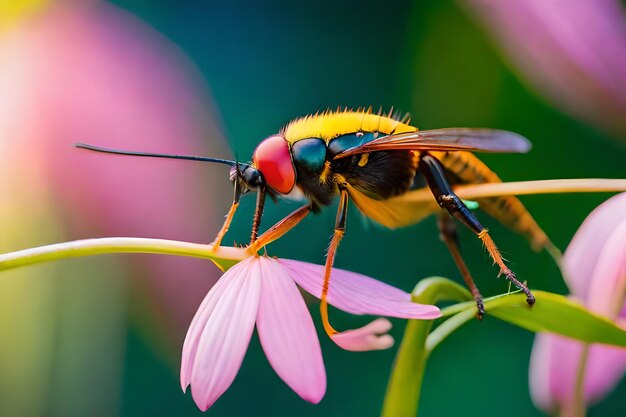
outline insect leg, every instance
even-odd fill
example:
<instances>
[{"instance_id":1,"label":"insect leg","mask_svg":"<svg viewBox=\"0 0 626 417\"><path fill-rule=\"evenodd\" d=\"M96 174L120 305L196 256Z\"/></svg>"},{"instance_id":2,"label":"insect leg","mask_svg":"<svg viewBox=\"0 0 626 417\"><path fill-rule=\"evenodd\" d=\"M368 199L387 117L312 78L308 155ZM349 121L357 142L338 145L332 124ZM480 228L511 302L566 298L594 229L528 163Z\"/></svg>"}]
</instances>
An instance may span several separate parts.
<instances>
[{"instance_id":1,"label":"insect leg","mask_svg":"<svg viewBox=\"0 0 626 417\"><path fill-rule=\"evenodd\" d=\"M259 229L262 216L263 215L265 199L266 195L266 191L265 187L261 186L257 192L257 198L254 216L253 221L250 244L254 243L257 239Z\"/></svg>"},{"instance_id":2,"label":"insect leg","mask_svg":"<svg viewBox=\"0 0 626 417\"><path fill-rule=\"evenodd\" d=\"M278 222L260 236L249 246L248 250L252 252L256 252L266 245L278 239L294 227L311 212L312 208L311 204L307 204L294 211Z\"/></svg>"},{"instance_id":3,"label":"insect leg","mask_svg":"<svg viewBox=\"0 0 626 417\"><path fill-rule=\"evenodd\" d=\"M451 215L459 220L472 230L483 243L493 261L499 266L500 270L499 275L503 275L517 287L524 292L527 298L527 302L530 306L535 303L535 298L528 288L516 278L515 274L506 265L497 247L488 233L488 231L465 205L459 197L454 193L445 173L444 169L440 162L434 157L427 153L423 153L420 159L419 168L423 174L438 204Z\"/></svg>"},{"instance_id":4,"label":"insect leg","mask_svg":"<svg viewBox=\"0 0 626 417\"><path fill-rule=\"evenodd\" d=\"M241 194L241 189L238 182L236 180L234 187L234 195L233 202L228 212L224 223L221 228L216 237L211 244L212 244L214 249L218 248L227 232L232 221L235 213L238 207Z\"/></svg>"},{"instance_id":5,"label":"insect leg","mask_svg":"<svg viewBox=\"0 0 626 417\"><path fill-rule=\"evenodd\" d=\"M341 188L340 200L337 214L333 236L327 253L321 299L320 308L320 312L324 328L327 334L331 336L338 332L330 325L328 315L328 304L327 299L332 269L337 249L345 233L348 203L348 193L346 189Z\"/></svg>"},{"instance_id":6,"label":"insect leg","mask_svg":"<svg viewBox=\"0 0 626 417\"><path fill-rule=\"evenodd\" d=\"M456 224L449 214L442 212L438 218L438 226L440 234L440 238L447 246L466 284L469 288L477 304L477 317L480 321L485 313L483 300L481 295L461 254Z\"/></svg>"}]
</instances>

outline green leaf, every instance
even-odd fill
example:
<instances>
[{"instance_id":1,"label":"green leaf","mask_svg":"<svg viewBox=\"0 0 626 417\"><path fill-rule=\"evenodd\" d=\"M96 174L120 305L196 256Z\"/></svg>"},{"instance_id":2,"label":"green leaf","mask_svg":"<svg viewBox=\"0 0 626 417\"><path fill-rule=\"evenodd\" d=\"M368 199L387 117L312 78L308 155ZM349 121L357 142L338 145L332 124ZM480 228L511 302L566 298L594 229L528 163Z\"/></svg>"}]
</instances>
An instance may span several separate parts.
<instances>
[{"instance_id":1,"label":"green leaf","mask_svg":"<svg viewBox=\"0 0 626 417\"><path fill-rule=\"evenodd\" d=\"M417 285L412 295L415 302L433 304L445 300L463 301L442 310L443 318L450 317L430 333L433 321L410 320L407 326L389 382L382 412L382 417L411 417L416 416L425 365L431 351L450 334L475 316L476 303L472 299L471 294L465 288L450 280L436 277L423 280ZM532 292L537 300L534 306L528 306L525 295L520 293L501 295L485 299L485 313L534 332L549 332L591 343L601 343L626 347L626 331L622 329L606 318L594 314L581 305L561 295L536 290Z\"/></svg>"},{"instance_id":2,"label":"green leaf","mask_svg":"<svg viewBox=\"0 0 626 417\"><path fill-rule=\"evenodd\" d=\"M626 331L616 325L608 319L593 313L581 305L563 296L543 291L532 291L536 298L536 303L531 307L526 304L526 297L522 294L518 294L493 298L485 301L485 308L487 313L505 321L534 332L549 332L576 339L589 343L600 343L626 347Z\"/></svg>"}]
</instances>

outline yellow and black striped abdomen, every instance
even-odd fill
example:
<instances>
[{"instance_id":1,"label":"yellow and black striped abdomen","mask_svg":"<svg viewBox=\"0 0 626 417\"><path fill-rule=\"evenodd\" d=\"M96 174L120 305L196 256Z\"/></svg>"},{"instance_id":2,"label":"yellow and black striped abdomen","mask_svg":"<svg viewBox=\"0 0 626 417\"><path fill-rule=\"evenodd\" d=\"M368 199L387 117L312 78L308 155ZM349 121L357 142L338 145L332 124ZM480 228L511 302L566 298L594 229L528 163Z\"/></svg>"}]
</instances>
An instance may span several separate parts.
<instances>
[{"instance_id":1,"label":"yellow and black striped abdomen","mask_svg":"<svg viewBox=\"0 0 626 417\"><path fill-rule=\"evenodd\" d=\"M476 199L481 209L514 231L526 237L534 250L540 250L552 246L548 237L517 197L509 196ZM433 152L432 154L437 157L448 171L450 182L458 184L471 184L497 182L501 182L500 178L480 160L472 154L467 152Z\"/></svg>"}]
</instances>

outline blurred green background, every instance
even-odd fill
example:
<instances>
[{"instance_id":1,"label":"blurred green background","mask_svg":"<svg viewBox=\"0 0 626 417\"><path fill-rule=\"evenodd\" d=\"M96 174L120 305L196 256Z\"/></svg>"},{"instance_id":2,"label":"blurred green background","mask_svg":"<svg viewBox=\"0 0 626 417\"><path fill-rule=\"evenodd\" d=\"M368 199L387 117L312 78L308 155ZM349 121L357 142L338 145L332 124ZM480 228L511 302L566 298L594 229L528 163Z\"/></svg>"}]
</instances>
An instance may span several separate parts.
<instances>
[{"instance_id":1,"label":"blurred green background","mask_svg":"<svg viewBox=\"0 0 626 417\"><path fill-rule=\"evenodd\" d=\"M527 155L479 155L505 180L594 177L624 177L626 148L619 141L560 112L529 90L509 66L486 31L468 14L467 5L449 1L335 2L284 1L280 2L228 2L119 0L111 2L147 23L175 44L193 63L212 94L220 125L215 137L227 137L234 157L248 159L258 142L295 117L334 106L379 106L411 112L414 124L421 128L480 126L507 129L526 135L535 148ZM542 416L531 402L528 389L528 364L534 335L486 316L483 322L471 322L451 337L432 355L427 367L420 407L420 416ZM320 333L328 380L328 393L318 406L301 401L272 371L255 336L235 383L205 415L215 416L378 416L396 348L381 352L353 353L342 351ZM132 416L201 415L189 395L182 394L177 377L182 338L165 344L158 316L144 312L140 294L132 292L110 307L119 309L129 325L123 328L123 352L118 359L123 367L110 391L93 392L89 384L81 386L82 391L61 392L52 385L56 379L44 381L43 415L86 415L80 410L55 405L93 396L111 398L109 415ZM398 231L388 231L367 222L351 206L347 233L336 260L336 266L373 276L409 291L423 277L440 275L461 280L445 246L438 240L434 218ZM610 194L522 197L523 202L559 248L564 249L586 215ZM524 240L484 216L480 215L519 277L534 288L566 293L558 268L546 253L533 253ZM334 206L305 220L298 228L268 248L272 255L322 264L335 217ZM506 292L507 282L495 278L497 272L471 233L460 230L465 257L484 296ZM589 416L626 416L626 383L622 383L605 401L591 409ZM255 198L248 196L239 211L227 242L247 240ZM217 213L225 212L230 204L227 175L218 169L204 171L204 181L224 187L212 202ZM266 227L297 207L294 203L269 203L263 223ZM335 327L342 329L363 325L365 319L332 311ZM395 319L393 333L398 342L405 323ZM316 303L310 303L315 322L319 324ZM12 412L0 403L0 414L9 416ZM107 269L107 262L100 259L99 267ZM87 305L79 314L91 314ZM210 231L217 230L219 215Z\"/></svg>"}]
</instances>

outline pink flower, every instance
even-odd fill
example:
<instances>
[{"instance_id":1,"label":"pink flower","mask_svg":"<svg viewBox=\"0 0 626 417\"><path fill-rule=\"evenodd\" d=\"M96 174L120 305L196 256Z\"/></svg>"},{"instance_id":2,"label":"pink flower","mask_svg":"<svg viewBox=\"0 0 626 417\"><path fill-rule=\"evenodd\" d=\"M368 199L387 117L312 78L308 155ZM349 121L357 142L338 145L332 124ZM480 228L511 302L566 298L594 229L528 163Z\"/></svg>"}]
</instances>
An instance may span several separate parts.
<instances>
[{"instance_id":1,"label":"pink flower","mask_svg":"<svg viewBox=\"0 0 626 417\"><path fill-rule=\"evenodd\" d=\"M321 297L324 266L289 260L278 260L266 257L252 256L229 269L207 295L191 323L183 346L181 372L181 385L184 391L191 384L194 401L202 411L210 407L232 383L240 367L256 323L260 341L272 367L283 381L305 400L318 404L326 391L326 376L319 341L309 312L296 284L316 297ZM328 295L329 303L342 310L355 314L367 314L416 319L433 319L441 316L438 307L413 303L409 293L362 275L334 268ZM389 348L393 342L390 335L377 336L392 327L386 319L379 319L362 328L337 334L333 338L339 346L351 350L371 350Z\"/></svg>"},{"instance_id":2,"label":"pink flower","mask_svg":"<svg viewBox=\"0 0 626 417\"><path fill-rule=\"evenodd\" d=\"M8 16L5 6L38 8L8 29L0 24L0 246L2 252L79 238L113 236L142 236L209 243L218 230L232 194L227 169L200 164L109 156L80 151L71 145L78 141L130 149L229 157L228 150L209 90L192 62L177 45L127 11L106 1L0 1L0 23ZM138 369L131 363L123 363L128 328L159 328L156 332L148 331L150 347L168 351L184 337L184 330L205 293L221 275L205 262L188 258L161 256L95 258L16 271L13 280L3 272L0 282L0 327L4 336L0 352L1 415L118 415L120 408L124 369ZM128 305L134 305L133 313L153 320L129 321ZM129 384L130 398L143 388Z\"/></svg>"},{"instance_id":3,"label":"pink flower","mask_svg":"<svg viewBox=\"0 0 626 417\"><path fill-rule=\"evenodd\" d=\"M551 0L512 0L506 1L466 0L477 14L523 77L527 79L536 92L546 97L557 106L579 118L622 136L626 135L626 90L623 86L626 82L626 32L624 8L619 0Z\"/></svg>"},{"instance_id":4,"label":"pink flower","mask_svg":"<svg viewBox=\"0 0 626 417\"><path fill-rule=\"evenodd\" d=\"M574 296L591 310L626 325L626 305L625 301L626 281L626 192L612 198L594 210L588 217L577 232L564 255L563 262L564 276ZM574 395L577 376L585 348L582 343L549 334L538 334L532 354L530 373L532 397L536 405L547 412L561 411L561 415L569 415L577 406ZM626 370L626 349L593 344L588 349L584 374L583 399L586 405L600 401L620 380Z\"/></svg>"},{"instance_id":5,"label":"pink flower","mask_svg":"<svg viewBox=\"0 0 626 417\"><path fill-rule=\"evenodd\" d=\"M50 224L60 224L66 239L105 236L148 236L190 241L211 241L221 224L224 208L231 196L231 188L226 181L228 174L224 168L136 158L114 157L81 151L71 145L79 141L111 147L202 155L228 156L227 146L216 118L210 92L191 61L172 43L146 24L122 9L103 2L51 2L36 18L25 21L3 36L0 51L0 124L3 169L26 201L50 194L54 208L48 216ZM183 336L177 333L195 312L190 308L200 301L199 297L220 275L207 270L205 263L172 257L134 260L133 276L139 269L148 271L136 284L157 297L158 314L168 318L160 321L173 340ZM185 271L185 282L173 282L171 276ZM47 194L32 188L34 183L41 184ZM205 181L208 175L224 181Z\"/></svg>"}]
</instances>

